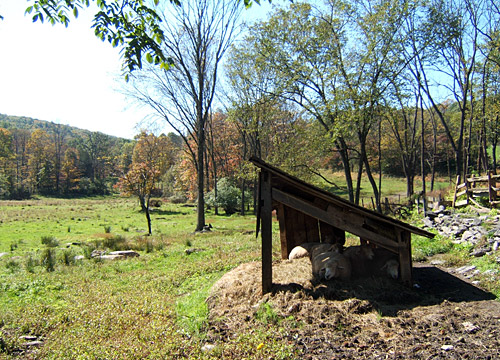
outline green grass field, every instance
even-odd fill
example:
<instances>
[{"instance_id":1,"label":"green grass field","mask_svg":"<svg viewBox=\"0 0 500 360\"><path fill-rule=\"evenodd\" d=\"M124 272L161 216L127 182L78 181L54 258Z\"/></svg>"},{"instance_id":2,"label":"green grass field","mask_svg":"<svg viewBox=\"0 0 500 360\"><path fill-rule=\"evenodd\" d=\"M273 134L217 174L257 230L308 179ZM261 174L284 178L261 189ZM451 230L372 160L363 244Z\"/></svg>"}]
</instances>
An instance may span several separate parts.
<instances>
[{"instance_id":1,"label":"green grass field","mask_svg":"<svg viewBox=\"0 0 500 360\"><path fill-rule=\"evenodd\" d=\"M255 216L215 216L208 211L207 222L213 225L215 231L195 234L195 207L165 204L153 213L153 237L145 237L146 221L136 201L111 197L73 200L48 199L0 203L0 253L6 253L0 259L0 359L16 358L26 341L23 336L35 336L43 341L43 347L35 349L30 356L41 359L74 359L199 358L204 356L200 351L207 314L205 300L212 285L226 272L240 264L260 258L260 242L254 238ZM109 249L132 248L139 252L141 257L118 261L107 261L88 259L90 251L96 248ZM245 341L260 343L270 330L263 327L262 332ZM237 338L220 351L231 353L231 347L243 348ZM55 266L50 270L47 261L48 250L54 250ZM184 251L189 248L200 250L189 255ZM73 261L76 255L87 256L83 260ZM254 348L245 351L258 351Z\"/></svg>"},{"instance_id":2,"label":"green grass field","mask_svg":"<svg viewBox=\"0 0 500 360\"><path fill-rule=\"evenodd\" d=\"M404 204L407 202L406 195L406 180L402 178L382 176L381 199L389 198L391 203L399 203ZM325 176L337 186L335 186L324 181L317 182L317 186L321 187L341 197L348 198L346 183L344 174L340 172L325 172ZM371 200L373 197L373 190L366 176L364 176L361 181L360 198L365 207L371 207ZM439 192L447 193L455 184L442 177L435 179L434 189L434 193ZM416 177L414 183L415 193L422 191L422 181L420 177ZM430 194L430 178L426 178L426 192ZM378 187L378 175L375 175L375 179ZM354 187L357 185L354 182Z\"/></svg>"},{"instance_id":3,"label":"green grass field","mask_svg":"<svg viewBox=\"0 0 500 360\"><path fill-rule=\"evenodd\" d=\"M206 222L212 224L214 231L194 234L196 217L195 206L164 204L153 212L153 236L145 237L147 226L144 214L140 213L137 200L114 197L85 199L43 199L18 202L0 201L0 284L0 359L93 359L240 358L294 358L294 349L287 344L273 341L273 333L280 330L280 325L264 321L252 332L235 336L217 347L217 351L205 353L201 350L207 330L207 307L205 300L211 287L224 273L243 263L260 259L260 239L255 238L255 215L216 216L208 210ZM106 261L89 258L93 249L135 249L141 257L115 261ZM438 252L449 252L454 246L447 241L416 239L414 253L426 257ZM274 221L273 255L277 260L280 254L278 223ZM35 337L44 344L25 352L26 335ZM459 249L454 257L462 262ZM76 255L82 255L84 259L74 260ZM186 249L198 250L188 255Z\"/></svg>"}]
</instances>

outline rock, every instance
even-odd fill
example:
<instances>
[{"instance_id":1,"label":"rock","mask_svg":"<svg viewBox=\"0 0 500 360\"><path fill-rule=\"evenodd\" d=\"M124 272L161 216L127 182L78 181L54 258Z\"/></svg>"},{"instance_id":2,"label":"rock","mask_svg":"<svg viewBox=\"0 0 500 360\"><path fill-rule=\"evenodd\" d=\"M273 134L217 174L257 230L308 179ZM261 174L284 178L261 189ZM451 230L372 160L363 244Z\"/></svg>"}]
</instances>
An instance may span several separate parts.
<instances>
[{"instance_id":1,"label":"rock","mask_svg":"<svg viewBox=\"0 0 500 360\"><path fill-rule=\"evenodd\" d=\"M109 256L110 255L119 255L127 258L132 257L138 257L141 255L133 250L124 250L122 251L116 251L110 252Z\"/></svg>"},{"instance_id":2,"label":"rock","mask_svg":"<svg viewBox=\"0 0 500 360\"><path fill-rule=\"evenodd\" d=\"M472 231L468 230L465 230L467 231L463 232L462 237L462 241L468 241L474 237L474 233Z\"/></svg>"},{"instance_id":3,"label":"rock","mask_svg":"<svg viewBox=\"0 0 500 360\"><path fill-rule=\"evenodd\" d=\"M36 341L31 341L23 344L24 347L41 347L39 346L43 345L43 342L38 340L34 340Z\"/></svg>"},{"instance_id":4,"label":"rock","mask_svg":"<svg viewBox=\"0 0 500 360\"><path fill-rule=\"evenodd\" d=\"M100 257L102 257L105 253L105 251L103 250L93 250L91 254L91 258Z\"/></svg>"},{"instance_id":5,"label":"rock","mask_svg":"<svg viewBox=\"0 0 500 360\"><path fill-rule=\"evenodd\" d=\"M214 350L216 346L217 345L210 344L206 344L202 346L201 349L202 352L209 352Z\"/></svg>"},{"instance_id":6,"label":"rock","mask_svg":"<svg viewBox=\"0 0 500 360\"><path fill-rule=\"evenodd\" d=\"M116 260L125 259L125 256L121 255L114 255L108 254L110 255L103 255L99 257L100 259L107 260Z\"/></svg>"},{"instance_id":7,"label":"rock","mask_svg":"<svg viewBox=\"0 0 500 360\"><path fill-rule=\"evenodd\" d=\"M443 345L441 348L441 350L446 351L448 351L453 350L454 346L452 345Z\"/></svg>"},{"instance_id":8,"label":"rock","mask_svg":"<svg viewBox=\"0 0 500 360\"><path fill-rule=\"evenodd\" d=\"M499 246L499 241L495 241L492 246L492 251L495 252L498 250Z\"/></svg>"},{"instance_id":9,"label":"rock","mask_svg":"<svg viewBox=\"0 0 500 360\"><path fill-rule=\"evenodd\" d=\"M19 339L22 339L28 341L33 341L38 339L38 337L33 335L23 335L19 337L21 338Z\"/></svg>"},{"instance_id":10,"label":"rock","mask_svg":"<svg viewBox=\"0 0 500 360\"><path fill-rule=\"evenodd\" d=\"M491 250L492 249L486 248L478 248L480 249L476 249L470 253L470 256L478 257L482 257L483 256Z\"/></svg>"},{"instance_id":11,"label":"rock","mask_svg":"<svg viewBox=\"0 0 500 360\"><path fill-rule=\"evenodd\" d=\"M423 221L425 226L429 228L433 228L434 227L434 223L429 217L425 217Z\"/></svg>"},{"instance_id":12,"label":"rock","mask_svg":"<svg viewBox=\"0 0 500 360\"><path fill-rule=\"evenodd\" d=\"M476 270L476 266L472 265L467 265L456 269L455 271L460 274L465 274L470 272Z\"/></svg>"},{"instance_id":13,"label":"rock","mask_svg":"<svg viewBox=\"0 0 500 360\"><path fill-rule=\"evenodd\" d=\"M467 322L463 322L462 325L464 327L464 331L468 333L473 333L480 329L479 328L479 327L470 322L466 321Z\"/></svg>"},{"instance_id":14,"label":"rock","mask_svg":"<svg viewBox=\"0 0 500 360\"><path fill-rule=\"evenodd\" d=\"M76 261L80 261L86 258L82 255L78 255L74 257L75 262Z\"/></svg>"},{"instance_id":15,"label":"rock","mask_svg":"<svg viewBox=\"0 0 500 360\"><path fill-rule=\"evenodd\" d=\"M443 260L435 259L430 262L431 265L437 266L441 266L445 265L446 262Z\"/></svg>"}]
</instances>

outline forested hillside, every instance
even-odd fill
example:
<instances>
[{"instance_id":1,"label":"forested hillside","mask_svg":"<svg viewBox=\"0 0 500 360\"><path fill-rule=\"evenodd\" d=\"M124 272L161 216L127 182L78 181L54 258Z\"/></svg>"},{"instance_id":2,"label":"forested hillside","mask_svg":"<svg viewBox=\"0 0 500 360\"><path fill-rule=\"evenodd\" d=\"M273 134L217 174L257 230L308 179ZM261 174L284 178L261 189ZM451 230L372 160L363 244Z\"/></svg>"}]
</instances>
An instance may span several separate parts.
<instances>
[{"instance_id":1,"label":"forested hillside","mask_svg":"<svg viewBox=\"0 0 500 360\"><path fill-rule=\"evenodd\" d=\"M98 132L93 132L69 126L25 117L9 116L0 114L0 197L7 199L17 199L28 198L35 194L67 196L74 195L87 195L108 194L113 191L113 186L123 174L127 172L132 161L133 151L136 141L118 138ZM179 142L176 138L176 148L172 151L178 151Z\"/></svg>"}]
</instances>

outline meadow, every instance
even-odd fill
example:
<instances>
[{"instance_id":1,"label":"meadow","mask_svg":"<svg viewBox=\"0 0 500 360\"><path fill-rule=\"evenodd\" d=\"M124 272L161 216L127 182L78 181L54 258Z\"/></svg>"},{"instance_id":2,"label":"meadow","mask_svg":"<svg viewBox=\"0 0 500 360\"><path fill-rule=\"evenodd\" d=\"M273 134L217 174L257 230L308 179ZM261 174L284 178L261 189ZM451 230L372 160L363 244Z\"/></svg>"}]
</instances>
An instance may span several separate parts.
<instances>
[{"instance_id":1,"label":"meadow","mask_svg":"<svg viewBox=\"0 0 500 360\"><path fill-rule=\"evenodd\" d=\"M5 253L0 260L0 358L12 358L24 352L26 339L37 338L44 346L31 348L23 357L50 359L87 359L201 357L199 343L203 341L203 328L207 314L205 299L212 284L226 272L240 264L260 258L260 244L254 234L255 216L214 216L208 211L207 222L212 224L214 231L195 234L195 206L166 204L153 212L153 236L145 237L146 221L135 200L110 197L86 199L47 199L0 203L0 253ZM117 250L126 248L138 251L141 257L118 261L105 261L89 258L93 249ZM53 249L55 263L52 269L48 266L47 253ZM265 333L244 341L260 342ZM190 255L185 249L196 249ZM236 338L232 346L239 346ZM74 260L80 254L84 259Z\"/></svg>"},{"instance_id":2,"label":"meadow","mask_svg":"<svg viewBox=\"0 0 500 360\"><path fill-rule=\"evenodd\" d=\"M45 198L23 201L0 201L0 335L0 359L137 359L194 358L294 358L296 349L287 342L273 341L274 334L281 329L280 323L264 320L250 332L230 336L212 352L203 351L207 330L207 306L205 301L213 284L223 275L240 264L260 259L260 239L255 239L255 215L215 215L209 209L206 221L214 226L211 232L194 233L197 210L193 205L164 203L152 213L153 236L146 236L147 223L136 200L116 197L57 199ZM93 250L118 250L131 249L139 253L140 257L111 261L91 257ZM273 258L280 259L278 224L273 222ZM451 251L449 244L428 250L428 254ZM429 241L414 241L420 248L430 248Z\"/></svg>"}]
</instances>

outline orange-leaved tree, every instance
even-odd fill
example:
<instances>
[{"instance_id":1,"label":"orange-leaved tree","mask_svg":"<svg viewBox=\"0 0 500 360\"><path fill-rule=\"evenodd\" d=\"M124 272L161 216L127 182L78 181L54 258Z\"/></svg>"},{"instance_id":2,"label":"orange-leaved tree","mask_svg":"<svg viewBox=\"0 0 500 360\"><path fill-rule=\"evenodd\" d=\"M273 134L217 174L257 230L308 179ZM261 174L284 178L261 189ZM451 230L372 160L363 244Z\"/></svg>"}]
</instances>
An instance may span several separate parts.
<instances>
[{"instance_id":1,"label":"orange-leaved tree","mask_svg":"<svg viewBox=\"0 0 500 360\"><path fill-rule=\"evenodd\" d=\"M160 179L166 172L173 162L172 149L171 141L166 135L157 136L143 132L136 137L137 141L134 149L132 163L127 171L117 184L124 194L138 197L142 211L146 214L149 235L153 234L152 233L150 211L150 200L158 186Z\"/></svg>"}]
</instances>

